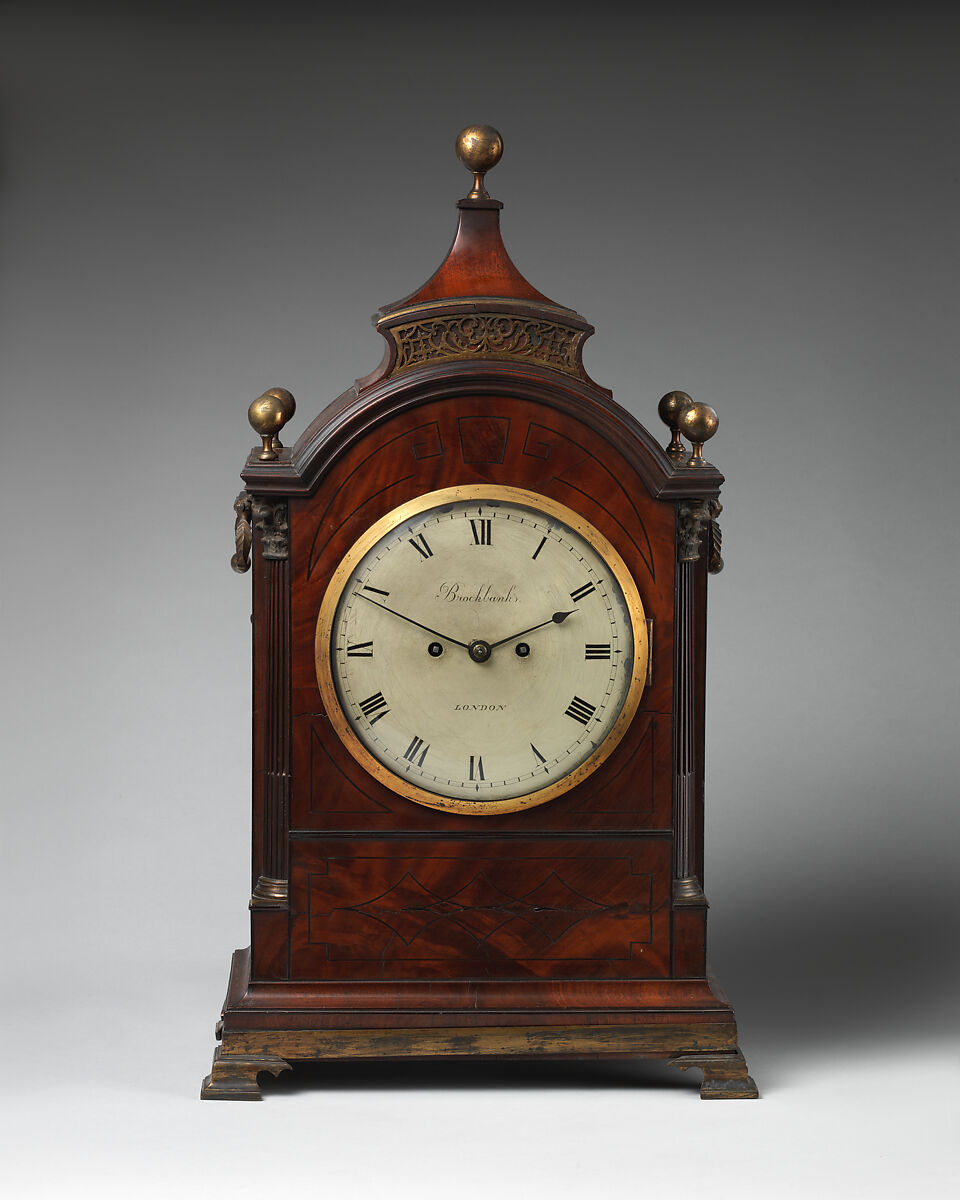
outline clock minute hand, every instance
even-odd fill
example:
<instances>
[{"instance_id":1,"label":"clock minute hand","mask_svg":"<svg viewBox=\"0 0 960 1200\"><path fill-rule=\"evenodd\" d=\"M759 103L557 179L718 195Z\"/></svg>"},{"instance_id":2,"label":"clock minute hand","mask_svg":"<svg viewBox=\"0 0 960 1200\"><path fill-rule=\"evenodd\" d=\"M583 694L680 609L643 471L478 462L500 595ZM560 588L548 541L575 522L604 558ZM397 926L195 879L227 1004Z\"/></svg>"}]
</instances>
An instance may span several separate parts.
<instances>
[{"instance_id":1,"label":"clock minute hand","mask_svg":"<svg viewBox=\"0 0 960 1200\"><path fill-rule=\"evenodd\" d=\"M554 623L560 624L568 617L578 610L576 609L565 612L555 612L552 617L545 621L495 642L490 645L491 650L499 646L519 638L529 633Z\"/></svg>"},{"instance_id":2,"label":"clock minute hand","mask_svg":"<svg viewBox=\"0 0 960 1200\"><path fill-rule=\"evenodd\" d=\"M413 625L435 636L462 648L469 649L467 644L424 625L410 617L403 614L358 592L355 595Z\"/></svg>"}]
</instances>

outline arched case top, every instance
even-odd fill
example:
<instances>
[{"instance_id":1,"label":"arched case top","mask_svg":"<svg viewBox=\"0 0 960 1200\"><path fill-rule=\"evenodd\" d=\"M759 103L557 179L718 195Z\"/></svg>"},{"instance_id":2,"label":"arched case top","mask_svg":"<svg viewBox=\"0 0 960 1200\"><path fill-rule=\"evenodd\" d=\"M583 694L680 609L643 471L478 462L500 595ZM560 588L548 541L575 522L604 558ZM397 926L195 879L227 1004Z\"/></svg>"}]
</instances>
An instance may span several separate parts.
<instances>
[{"instance_id":1,"label":"arched case top","mask_svg":"<svg viewBox=\"0 0 960 1200\"><path fill-rule=\"evenodd\" d=\"M283 450L274 461L261 461L253 451L241 475L251 492L267 495L310 496L333 464L368 430L416 407L465 394L528 399L580 420L624 455L653 499L716 498L724 478L709 464L691 472L687 460L668 457L655 438L584 371L581 347L594 328L572 309L554 303L527 282L509 258L500 234L500 202L488 198L460 200L458 229L452 245L441 266L422 287L400 301L379 310L372 320L387 344L379 367L346 391L316 417L291 450Z\"/></svg>"}]
</instances>

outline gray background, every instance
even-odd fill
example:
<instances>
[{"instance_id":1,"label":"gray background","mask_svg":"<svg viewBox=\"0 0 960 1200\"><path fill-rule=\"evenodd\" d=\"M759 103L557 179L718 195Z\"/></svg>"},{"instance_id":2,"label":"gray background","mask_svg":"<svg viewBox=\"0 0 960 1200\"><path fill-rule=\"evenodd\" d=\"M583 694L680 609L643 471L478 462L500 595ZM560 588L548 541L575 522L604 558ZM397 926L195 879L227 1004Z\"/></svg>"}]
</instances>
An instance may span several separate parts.
<instances>
[{"instance_id":1,"label":"gray background","mask_svg":"<svg viewBox=\"0 0 960 1200\"><path fill-rule=\"evenodd\" d=\"M948 4L703 6L369 5L339 17L319 6L57 5L5 5L0 33L2 257L3 698L5 1169L16 1196L259 1195L281 1184L339 1196L621 1195L668 1183L717 1195L947 1195L956 1164L957 538L957 20ZM456 130L474 120L500 127L507 152L490 179L513 258L536 286L597 324L584 358L595 377L652 429L659 395L678 386L717 407L721 426L708 452L725 473L725 573L712 582L708 706L708 874L712 960L739 1013L743 1045L765 1098L758 1104L699 1105L692 1080L659 1066L350 1067L275 1086L262 1106L198 1104L231 949L248 941L249 583L229 571L236 475L252 441L245 408L268 385L288 386L300 402L292 433L381 356L368 314L418 286L445 254L468 179L451 152Z\"/></svg>"}]
</instances>

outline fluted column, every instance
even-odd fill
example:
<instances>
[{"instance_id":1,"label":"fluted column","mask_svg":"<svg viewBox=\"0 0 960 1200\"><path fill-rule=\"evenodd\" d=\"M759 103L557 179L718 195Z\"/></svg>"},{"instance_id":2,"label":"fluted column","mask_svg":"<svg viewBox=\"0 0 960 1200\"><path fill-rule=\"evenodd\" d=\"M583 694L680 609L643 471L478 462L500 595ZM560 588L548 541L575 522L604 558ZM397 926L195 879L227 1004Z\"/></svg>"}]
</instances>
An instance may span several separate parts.
<instances>
[{"instance_id":1,"label":"fluted column","mask_svg":"<svg viewBox=\"0 0 960 1200\"><path fill-rule=\"evenodd\" d=\"M675 838L673 895L675 903L705 904L705 898L697 872L697 774L699 749L697 740L696 701L697 688L695 642L696 595L695 570L702 548L702 538L710 516L708 502L700 500L681 501L678 510L677 550L678 554L675 599L675 631L677 651L675 761Z\"/></svg>"},{"instance_id":2,"label":"fluted column","mask_svg":"<svg viewBox=\"0 0 960 1200\"><path fill-rule=\"evenodd\" d=\"M259 705L254 711L254 759L257 793L254 808L254 872L256 879L251 898L252 907L284 906L288 900L288 859L287 840L290 786L290 576L287 502L256 499L253 503L253 525L259 543L254 586L254 696Z\"/></svg>"}]
</instances>

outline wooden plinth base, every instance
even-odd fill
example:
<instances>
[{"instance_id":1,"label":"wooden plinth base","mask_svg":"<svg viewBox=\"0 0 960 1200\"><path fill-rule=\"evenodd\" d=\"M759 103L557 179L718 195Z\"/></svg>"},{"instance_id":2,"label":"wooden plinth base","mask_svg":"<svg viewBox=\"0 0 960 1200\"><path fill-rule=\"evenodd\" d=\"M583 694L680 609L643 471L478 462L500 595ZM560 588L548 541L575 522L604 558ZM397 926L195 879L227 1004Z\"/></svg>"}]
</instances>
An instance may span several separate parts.
<instances>
[{"instance_id":1,"label":"wooden plinth base","mask_svg":"<svg viewBox=\"0 0 960 1200\"><path fill-rule=\"evenodd\" d=\"M705 981L658 981L647 988L637 984L626 994L609 988L610 1007L584 1009L561 1006L559 994L550 1008L539 994L537 1008L438 1010L429 1010L427 996L418 995L419 1004L403 1009L394 996L379 1006L373 997L365 1011L332 1009L320 985L250 985L248 952L237 950L221 1021L222 1045L215 1053L213 1067L201 1090L201 1099L261 1099L257 1076L266 1070L277 1076L294 1062L352 1059L455 1057L524 1058L612 1058L641 1057L666 1059L683 1071L695 1066L703 1072L701 1099L754 1098L759 1094L738 1047L735 1019L724 997Z\"/></svg>"}]
</instances>

